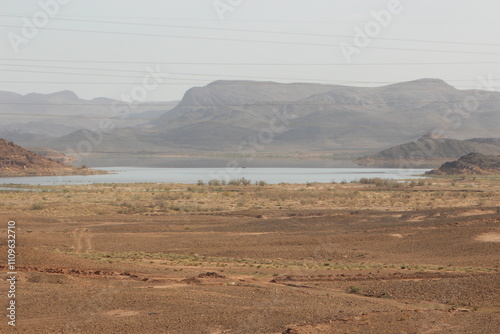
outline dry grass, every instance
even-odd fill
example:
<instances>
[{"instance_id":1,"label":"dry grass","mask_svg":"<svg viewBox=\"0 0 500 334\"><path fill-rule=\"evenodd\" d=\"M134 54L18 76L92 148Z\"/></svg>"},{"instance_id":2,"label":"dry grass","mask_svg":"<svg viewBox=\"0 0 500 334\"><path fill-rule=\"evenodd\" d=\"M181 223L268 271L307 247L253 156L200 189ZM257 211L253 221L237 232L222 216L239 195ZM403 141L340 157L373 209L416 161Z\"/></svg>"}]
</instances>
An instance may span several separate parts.
<instances>
[{"instance_id":1,"label":"dry grass","mask_svg":"<svg viewBox=\"0 0 500 334\"><path fill-rule=\"evenodd\" d=\"M496 206L499 202L500 177L489 177L464 178L449 177L428 179L427 181L409 182L395 186L393 182L381 180L363 180L359 183L337 184L325 184L313 183L306 185L285 184L275 185L227 185L221 186L170 184L102 184L75 186L42 187L29 186L38 191L2 191L0 198L0 212L18 212L28 210L36 210L39 215L52 215L56 214L73 215L138 214L142 215L231 211L253 209L291 209L299 206L303 209L347 209L351 210L382 209L392 211L478 206L483 207ZM11 186L14 188L28 188L24 186Z\"/></svg>"}]
</instances>

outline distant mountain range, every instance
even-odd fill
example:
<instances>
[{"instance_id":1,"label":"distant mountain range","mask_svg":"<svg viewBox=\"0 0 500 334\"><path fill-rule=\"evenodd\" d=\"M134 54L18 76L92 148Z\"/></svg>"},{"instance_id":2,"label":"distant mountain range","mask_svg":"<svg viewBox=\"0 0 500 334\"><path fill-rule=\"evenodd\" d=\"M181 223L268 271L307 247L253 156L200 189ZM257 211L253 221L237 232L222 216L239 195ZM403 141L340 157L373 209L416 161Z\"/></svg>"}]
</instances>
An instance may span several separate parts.
<instances>
[{"instance_id":1,"label":"distant mountain range","mask_svg":"<svg viewBox=\"0 0 500 334\"><path fill-rule=\"evenodd\" d=\"M11 92L0 91L0 136L15 141L34 141L46 138L56 138L82 129L97 130L102 119L114 119L115 127L136 127L149 122L171 109L178 102L146 103L140 103L127 111L130 111L123 117L117 111L119 106L126 102L105 98L98 98L90 100L80 99L73 91L63 91L50 94L40 94L34 93L23 95Z\"/></svg>"},{"instance_id":2,"label":"distant mountain range","mask_svg":"<svg viewBox=\"0 0 500 334\"><path fill-rule=\"evenodd\" d=\"M424 165L432 165L437 166L444 161L456 159L471 153L480 153L486 155L500 155L500 138L476 138L465 140L459 140L435 137L431 134L427 134L417 140L392 147L381 151L381 152L360 158L355 161L358 165L384 167L416 167Z\"/></svg>"},{"instance_id":3,"label":"distant mountain range","mask_svg":"<svg viewBox=\"0 0 500 334\"><path fill-rule=\"evenodd\" d=\"M376 151L416 139L429 132L437 133L448 138L458 139L496 137L500 130L500 92L484 92L473 108L465 104L477 95L473 90L458 90L438 79L423 79L374 88L300 83L285 84L270 82L240 81L218 81L188 90L181 101L171 110L144 106L109 133L89 132L83 129L97 130L95 117L108 116L109 110L92 100L83 102L70 92L63 92L42 97L38 94L22 96L5 92L0 94L1 101L19 101L19 105L2 105L0 117L9 114L11 124L22 124L23 132L10 133L7 137L13 140L24 140L30 146L43 146L66 151L86 146L90 152L125 153L150 152L179 153L222 152L249 154L257 152L360 152ZM76 107L72 112L78 119L65 117L35 117L38 121L19 123L20 117L15 116L17 112L36 115L68 113L67 107L52 105L77 103L84 105ZM21 102L34 100L48 103L42 107L23 106ZM36 137L50 134L58 134L58 138Z\"/></svg>"}]
</instances>

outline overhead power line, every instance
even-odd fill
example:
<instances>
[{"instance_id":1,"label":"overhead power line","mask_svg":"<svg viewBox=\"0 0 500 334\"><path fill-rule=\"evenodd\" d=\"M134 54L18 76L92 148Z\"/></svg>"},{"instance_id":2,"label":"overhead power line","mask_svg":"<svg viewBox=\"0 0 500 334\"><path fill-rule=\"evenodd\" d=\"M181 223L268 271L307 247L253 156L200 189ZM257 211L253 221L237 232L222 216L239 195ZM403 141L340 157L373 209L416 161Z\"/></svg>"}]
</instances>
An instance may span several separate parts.
<instances>
[{"instance_id":1,"label":"overhead power line","mask_svg":"<svg viewBox=\"0 0 500 334\"><path fill-rule=\"evenodd\" d=\"M113 19L137 19L150 21L151 20L174 21L194 21L198 22L203 21L220 23L220 19L216 18L206 19L208 18L190 18L168 17L149 17L143 16L139 17L121 16L100 16L78 15L65 15L65 17L72 18ZM288 20L274 19L270 20L256 19L243 19L239 18L235 20L228 19L224 22L234 23L243 22L263 22L274 23L278 22L289 23L321 23L335 24L337 23L346 24L367 23L363 20L353 21L344 21L337 19L332 19L324 21L318 20ZM446 21L442 20L436 21L412 21L406 20L404 21L398 21L397 24L418 24L433 23L442 25L443 24L462 24L469 23L498 24L498 21L486 21L482 20L478 21L474 21L470 20L466 21ZM13 15L21 17L29 17L33 15L32 11L31 13L7 13L4 15Z\"/></svg>"},{"instance_id":2,"label":"overhead power line","mask_svg":"<svg viewBox=\"0 0 500 334\"><path fill-rule=\"evenodd\" d=\"M8 69L0 69L0 71L8 72L25 73L30 73L51 74L62 75L85 76L109 77L130 78L143 79L148 73L144 71L138 73L144 73L144 76L119 75L110 74L84 73L66 72L48 71L38 71L30 70ZM171 78L175 80L188 81L194 81L198 82L200 79L182 78ZM175 75L173 72L167 75ZM166 79L170 77L164 77Z\"/></svg>"},{"instance_id":3,"label":"overhead power line","mask_svg":"<svg viewBox=\"0 0 500 334\"><path fill-rule=\"evenodd\" d=\"M61 81L0 81L0 83L19 84L77 84L100 85L137 85L137 82L77 82L65 81L67 82ZM169 85L188 86L192 87L194 85L202 85L205 83L195 83L188 81L183 83L177 82L166 82L158 83L158 85Z\"/></svg>"},{"instance_id":4,"label":"overhead power line","mask_svg":"<svg viewBox=\"0 0 500 334\"><path fill-rule=\"evenodd\" d=\"M379 81L363 81L341 80L332 80L307 78L285 77L250 76L246 75L234 75L218 74L196 73L173 72L164 73L164 79L168 79L168 75L176 75L202 77L207 79L211 77L217 79L221 78L246 79L256 79L260 80L264 79L275 80L286 80L291 81L296 80L306 82L322 82L358 84L392 84L395 82ZM38 67L45 68L66 69L81 70L104 71L140 73L145 74L142 76L119 75L99 73L82 73L68 72L46 71L11 69L0 69L2 71L21 73L35 73L46 74L67 75L88 76L109 77L132 78L142 79L148 74L147 71L137 71L105 69L64 67L56 66L45 66L27 65L26 67ZM453 82L478 82L480 79L452 79L446 81ZM195 79L183 78L175 78L175 80L193 80ZM0 66L12 66L10 65L6 65L0 64ZM22 65L13 65L17 67Z\"/></svg>"},{"instance_id":5,"label":"overhead power line","mask_svg":"<svg viewBox=\"0 0 500 334\"><path fill-rule=\"evenodd\" d=\"M405 63L353 63L349 64L343 63L322 63L318 62L302 63L286 63L282 62L278 63L251 63L247 62L235 63L211 62L173 62L161 60L162 61L126 61L112 60L108 61L104 60L88 60L48 59L24 59L4 58L0 58L0 61L10 61L33 62L47 62L70 63L92 63L115 64L137 64L154 65L158 64L165 65L186 65L231 66L385 66L414 65L460 65L493 64L500 64L500 61L462 62L427 62L417 63L413 62Z\"/></svg>"},{"instance_id":6,"label":"overhead power line","mask_svg":"<svg viewBox=\"0 0 500 334\"><path fill-rule=\"evenodd\" d=\"M175 38L187 39L219 41L242 42L271 44L282 45L318 46L325 47L338 47L338 44L313 43L299 42L289 42L279 41L259 40L236 38L209 37L187 36L175 35L155 34L114 31L93 30L62 28L58 28L40 27L39 29L45 30L66 32L95 33L110 34L130 36L143 36L152 37ZM442 53L465 54L497 55L500 55L500 52L463 51L445 50L422 49L414 48L380 47L382 46L370 46L366 48L373 49L399 51L428 52ZM21 28L20 26L2 24L0 27Z\"/></svg>"},{"instance_id":7,"label":"overhead power line","mask_svg":"<svg viewBox=\"0 0 500 334\"><path fill-rule=\"evenodd\" d=\"M294 102L288 103L282 103L265 102L261 103L233 104L181 104L178 106L187 107L247 107L278 106L346 106L344 105L352 106L352 103L335 103L331 102L327 103L298 103ZM94 103L90 102L86 103L33 103L11 102L0 102L0 105L29 105L64 106L104 106L127 105L130 103L125 102L121 102L111 104L107 103ZM399 102L392 103L382 102L365 103L362 105L356 107L372 106L381 105L401 105L424 104L442 104L463 103L465 100L454 100L444 101L428 100L426 101L421 101ZM163 103L155 103L141 102L141 106L163 106L170 105L169 102ZM500 99L488 99L484 102L500 102Z\"/></svg>"},{"instance_id":8,"label":"overhead power line","mask_svg":"<svg viewBox=\"0 0 500 334\"><path fill-rule=\"evenodd\" d=\"M174 28L209 31L223 31L251 33L257 33L261 34L263 33L283 35L294 36L319 37L328 37L347 38L351 39L355 36L351 35L327 34L310 33L292 32L248 29L230 28L222 28L191 26L164 24L141 23L133 22L116 22L101 20L66 19L62 18L50 18L54 21L78 22L99 23L118 25L147 26L157 27ZM479 46L487 46L500 47L499 44L468 42L459 42L427 40L392 38L376 37L377 40L405 42L431 43L440 44L466 45ZM24 16L8 14L0 14L0 16L9 17L17 17L21 18Z\"/></svg>"},{"instance_id":9,"label":"overhead power line","mask_svg":"<svg viewBox=\"0 0 500 334\"><path fill-rule=\"evenodd\" d=\"M137 85L137 82L97 82L99 83L93 82L42 82L20 81L0 81L0 83L17 84L24 85L28 84L30 85L34 84L53 85L58 85L62 84L71 85L93 85L97 86L104 85L125 85L130 86ZM164 82L157 85L162 86L168 86L191 87L189 88L196 87L204 86L208 83L199 82L201 83L176 83ZM453 87L457 89L464 90L473 90L478 88L473 85L454 85Z\"/></svg>"}]
</instances>

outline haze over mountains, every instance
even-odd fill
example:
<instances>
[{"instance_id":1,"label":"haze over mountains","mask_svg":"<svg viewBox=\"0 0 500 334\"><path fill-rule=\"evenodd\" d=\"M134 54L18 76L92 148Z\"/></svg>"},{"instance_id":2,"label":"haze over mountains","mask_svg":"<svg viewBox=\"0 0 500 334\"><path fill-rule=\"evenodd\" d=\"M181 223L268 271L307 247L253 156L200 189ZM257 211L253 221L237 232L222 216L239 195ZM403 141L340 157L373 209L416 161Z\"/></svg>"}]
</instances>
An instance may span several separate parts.
<instances>
[{"instance_id":1,"label":"haze over mountains","mask_svg":"<svg viewBox=\"0 0 500 334\"><path fill-rule=\"evenodd\" d=\"M15 102L20 104L2 104L1 114L3 130L0 135L26 146L44 146L65 151L76 148L83 141L93 138L92 152L164 152L168 153L221 152L291 152L330 151L335 152L376 151L416 139L429 132L437 133L448 138L463 139L478 137L497 137L500 132L500 92L483 92L479 96L474 90L458 90L438 79L422 79L387 86L371 88L301 83L285 84L270 82L242 81L216 81L204 87L198 87L188 90L181 101L171 110L153 105L141 104L125 119L117 121L112 131L92 133L81 129L97 130L101 119L113 119L109 106L114 100L95 99L90 101L81 100L72 92L62 92L48 95L30 94L23 96L7 92L0 93L1 102ZM464 104L472 99L477 102L472 106ZM31 118L26 115L46 116Z\"/></svg>"},{"instance_id":2,"label":"haze over mountains","mask_svg":"<svg viewBox=\"0 0 500 334\"><path fill-rule=\"evenodd\" d=\"M125 117L118 117L117 109L125 102L106 98L97 98L90 100L80 99L73 91L63 91L50 94L41 94L33 93L25 95L0 90L0 120L0 135L12 140L21 140L38 139L46 137L58 137L82 129L94 130L99 128L100 120L108 118L114 118L117 127L135 127L148 122L166 112L174 106L176 102L164 102L158 108L156 103L140 103L135 107L130 109Z\"/></svg>"}]
</instances>

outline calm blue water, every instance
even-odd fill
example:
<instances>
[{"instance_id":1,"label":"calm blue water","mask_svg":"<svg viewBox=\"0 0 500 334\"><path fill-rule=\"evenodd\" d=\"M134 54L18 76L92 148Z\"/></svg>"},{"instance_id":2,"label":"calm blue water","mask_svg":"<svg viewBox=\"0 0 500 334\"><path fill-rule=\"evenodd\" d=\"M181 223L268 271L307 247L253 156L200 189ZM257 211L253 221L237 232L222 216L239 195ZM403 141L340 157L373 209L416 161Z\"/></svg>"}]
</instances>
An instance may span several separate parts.
<instances>
[{"instance_id":1,"label":"calm blue water","mask_svg":"<svg viewBox=\"0 0 500 334\"><path fill-rule=\"evenodd\" d=\"M318 182L325 183L334 181L339 182L344 180L348 182L364 177L369 178L377 177L391 179L400 179L415 178L430 169L369 168L247 168L230 170L223 168L147 168L125 167L107 167L98 169L112 172L115 174L83 176L63 176L25 177L0 178L0 184L56 185L74 185L98 183L179 183L193 184L200 180L207 182L212 179L228 180L243 177L254 182L262 180L270 184L284 183L295 183Z\"/></svg>"}]
</instances>

